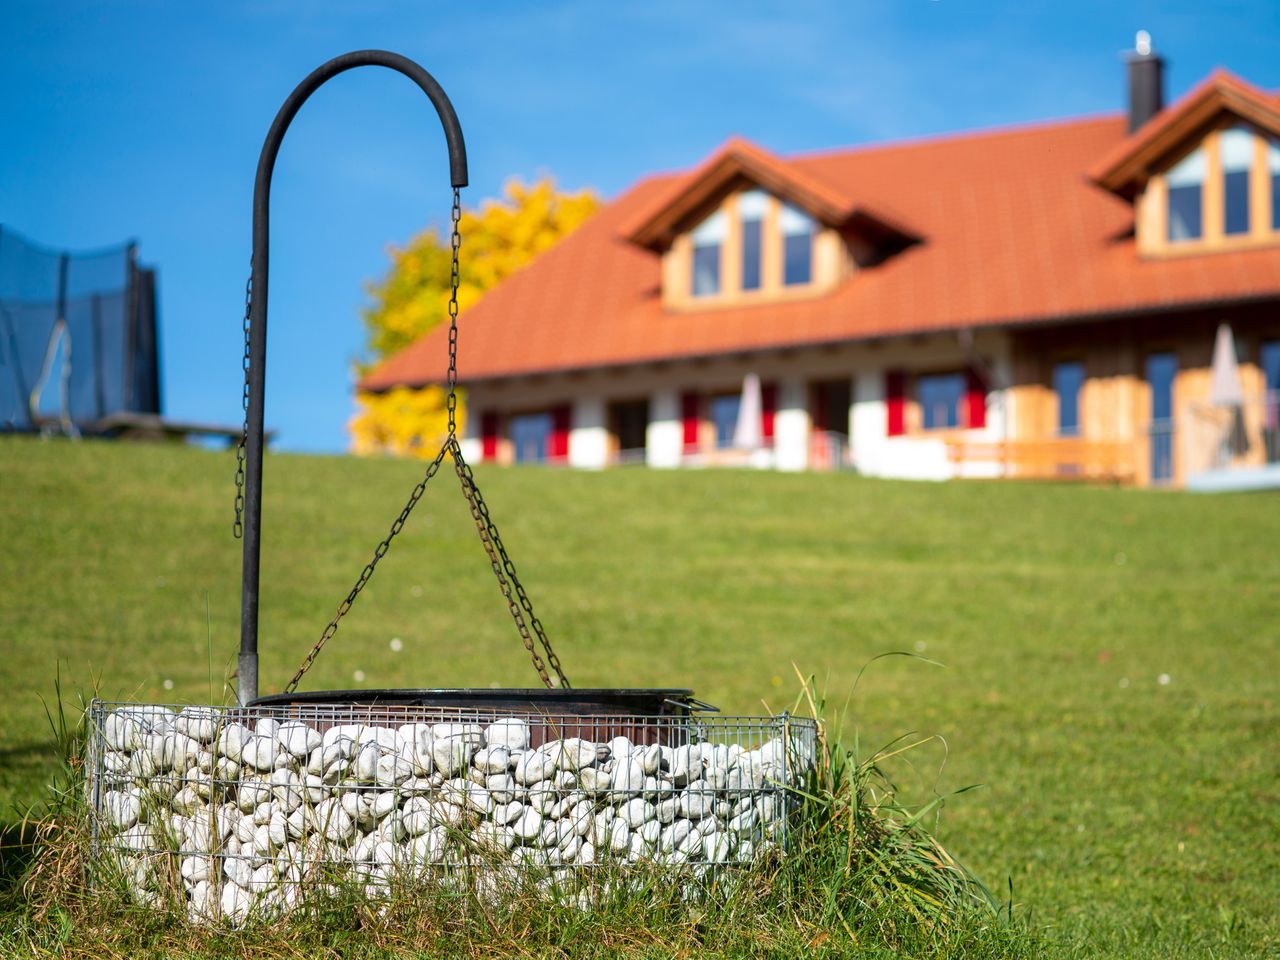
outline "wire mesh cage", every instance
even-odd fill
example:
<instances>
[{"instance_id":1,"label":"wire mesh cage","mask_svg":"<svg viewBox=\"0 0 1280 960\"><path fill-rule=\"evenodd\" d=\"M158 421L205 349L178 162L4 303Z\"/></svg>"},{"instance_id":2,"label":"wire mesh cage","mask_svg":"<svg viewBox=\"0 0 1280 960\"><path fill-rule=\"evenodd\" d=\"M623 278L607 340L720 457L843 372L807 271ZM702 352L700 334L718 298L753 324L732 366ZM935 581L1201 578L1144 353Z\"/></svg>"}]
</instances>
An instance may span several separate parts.
<instances>
[{"instance_id":1,"label":"wire mesh cage","mask_svg":"<svg viewBox=\"0 0 1280 960\"><path fill-rule=\"evenodd\" d=\"M339 880L359 883L368 897L386 896L403 885L472 883L495 897L533 883L582 898L613 868L658 869L699 881L725 867L749 865L770 849L785 848L799 787L813 766L817 733L815 721L792 717L561 715L461 708L346 704L227 707L145 705L94 700L89 710L88 783L95 851L102 862L117 867L140 902L182 896L193 919L243 920L256 913L285 912Z\"/></svg>"}]
</instances>

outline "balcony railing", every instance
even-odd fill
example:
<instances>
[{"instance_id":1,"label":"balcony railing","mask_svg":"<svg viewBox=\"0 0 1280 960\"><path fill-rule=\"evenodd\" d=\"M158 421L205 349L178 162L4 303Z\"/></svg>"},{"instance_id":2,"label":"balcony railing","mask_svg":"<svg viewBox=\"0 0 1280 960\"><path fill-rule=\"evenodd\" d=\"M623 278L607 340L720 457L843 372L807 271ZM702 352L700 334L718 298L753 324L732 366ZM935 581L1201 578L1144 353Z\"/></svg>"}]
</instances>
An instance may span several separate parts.
<instances>
[{"instance_id":1,"label":"balcony railing","mask_svg":"<svg viewBox=\"0 0 1280 960\"><path fill-rule=\"evenodd\" d=\"M1189 475L1226 471L1232 472L1274 468L1280 465L1280 390L1248 396L1239 407L1221 407L1205 403L1192 405L1184 433L1186 446L1186 464Z\"/></svg>"},{"instance_id":2,"label":"balcony railing","mask_svg":"<svg viewBox=\"0 0 1280 960\"><path fill-rule=\"evenodd\" d=\"M997 463L1005 477L1116 482L1131 482L1134 477L1135 444L1128 441L1094 440L1081 437L1060 437L1041 440L983 440L955 439L946 441L949 460L956 466L971 463Z\"/></svg>"}]
</instances>

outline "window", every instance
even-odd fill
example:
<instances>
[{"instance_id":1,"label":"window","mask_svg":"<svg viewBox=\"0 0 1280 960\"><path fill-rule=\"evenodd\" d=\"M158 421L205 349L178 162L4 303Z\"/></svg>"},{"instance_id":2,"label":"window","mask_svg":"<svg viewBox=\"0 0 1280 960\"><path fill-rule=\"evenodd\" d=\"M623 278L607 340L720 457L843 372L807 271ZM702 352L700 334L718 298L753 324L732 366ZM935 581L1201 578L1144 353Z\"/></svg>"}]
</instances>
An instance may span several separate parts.
<instances>
[{"instance_id":1,"label":"window","mask_svg":"<svg viewBox=\"0 0 1280 960\"><path fill-rule=\"evenodd\" d=\"M1085 372L1083 363L1073 361L1056 364L1053 373L1053 387L1058 399L1058 436L1063 437L1077 437L1081 434L1080 423L1079 400L1085 377Z\"/></svg>"},{"instance_id":2,"label":"window","mask_svg":"<svg viewBox=\"0 0 1280 960\"><path fill-rule=\"evenodd\" d=\"M1202 235L1202 186L1205 178L1206 164L1203 150L1198 148L1168 171L1166 177L1168 197L1167 222L1167 235L1169 243L1176 243L1199 239Z\"/></svg>"},{"instance_id":3,"label":"window","mask_svg":"<svg viewBox=\"0 0 1280 960\"><path fill-rule=\"evenodd\" d=\"M1264 342L1261 346L1260 353L1260 364L1264 377L1265 389L1268 394L1278 395L1276 399L1280 399L1280 340Z\"/></svg>"},{"instance_id":4,"label":"window","mask_svg":"<svg viewBox=\"0 0 1280 960\"><path fill-rule=\"evenodd\" d=\"M961 422L961 408L966 392L966 378L964 373L956 373L925 375L918 377L917 393L922 415L922 427L927 430L959 427Z\"/></svg>"},{"instance_id":5,"label":"window","mask_svg":"<svg viewBox=\"0 0 1280 960\"><path fill-rule=\"evenodd\" d=\"M1247 234L1250 228L1249 219L1249 181L1254 155L1254 134L1241 126L1222 131L1219 141L1224 185L1224 231L1225 235Z\"/></svg>"},{"instance_id":6,"label":"window","mask_svg":"<svg viewBox=\"0 0 1280 960\"><path fill-rule=\"evenodd\" d=\"M781 212L781 228L784 244L784 271L783 282L785 286L807 284L811 281L812 269L812 252L814 228L813 220L794 206L785 205Z\"/></svg>"},{"instance_id":7,"label":"window","mask_svg":"<svg viewBox=\"0 0 1280 960\"><path fill-rule=\"evenodd\" d=\"M763 224L769 196L758 189L742 193L739 198L739 215L741 223L742 242L741 286L744 291L755 290L761 288L762 270L762 256Z\"/></svg>"},{"instance_id":8,"label":"window","mask_svg":"<svg viewBox=\"0 0 1280 960\"><path fill-rule=\"evenodd\" d=\"M1280 230L1280 143L1274 140L1269 140L1267 144L1266 159L1271 192L1271 226L1273 230Z\"/></svg>"},{"instance_id":9,"label":"window","mask_svg":"<svg viewBox=\"0 0 1280 960\"><path fill-rule=\"evenodd\" d=\"M717 211L692 231L693 252L692 295L696 297L717 295L721 289L721 272L720 267L721 251L727 229L726 220L723 212Z\"/></svg>"},{"instance_id":10,"label":"window","mask_svg":"<svg viewBox=\"0 0 1280 960\"><path fill-rule=\"evenodd\" d=\"M510 435L514 451L514 459L516 463L537 463L545 461L548 457L551 436L553 429L553 417L549 412L513 416L510 421Z\"/></svg>"},{"instance_id":11,"label":"window","mask_svg":"<svg viewBox=\"0 0 1280 960\"><path fill-rule=\"evenodd\" d=\"M720 449L728 448L732 446L741 403L741 395L737 393L714 396L711 398L710 407L711 419L715 429L716 447Z\"/></svg>"}]
</instances>

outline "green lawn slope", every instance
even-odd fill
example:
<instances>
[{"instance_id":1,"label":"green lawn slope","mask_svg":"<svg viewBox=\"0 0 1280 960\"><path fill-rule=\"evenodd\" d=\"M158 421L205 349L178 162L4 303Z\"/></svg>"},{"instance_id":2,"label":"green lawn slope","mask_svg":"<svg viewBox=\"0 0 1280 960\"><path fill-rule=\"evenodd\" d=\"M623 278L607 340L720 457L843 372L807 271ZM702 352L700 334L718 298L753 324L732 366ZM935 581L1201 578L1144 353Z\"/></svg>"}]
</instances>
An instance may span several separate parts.
<instances>
[{"instance_id":1,"label":"green lawn slope","mask_svg":"<svg viewBox=\"0 0 1280 960\"><path fill-rule=\"evenodd\" d=\"M911 730L939 738L891 770L906 795L920 802L976 782L986 786L943 805L935 830L951 851L1034 920L1063 956L1230 956L1280 951L1280 500L1270 495L1199 497L1178 493L1011 483L901 484L838 475L622 470L603 473L481 468L476 476L572 682L579 686L688 686L729 713L787 707L809 673L838 708L848 703L841 735L869 750ZM233 457L194 449L2 438L0 451L0 821L39 799L53 767L44 707L60 671L63 688L158 702L221 702L238 644L240 544L231 538ZM453 475L442 471L304 687L530 685L538 682L491 576ZM282 687L346 593L422 470L416 463L274 455L267 460L261 630L263 692ZM883 651L911 651L945 666L894 657L875 662L852 690L859 669Z\"/></svg>"}]
</instances>

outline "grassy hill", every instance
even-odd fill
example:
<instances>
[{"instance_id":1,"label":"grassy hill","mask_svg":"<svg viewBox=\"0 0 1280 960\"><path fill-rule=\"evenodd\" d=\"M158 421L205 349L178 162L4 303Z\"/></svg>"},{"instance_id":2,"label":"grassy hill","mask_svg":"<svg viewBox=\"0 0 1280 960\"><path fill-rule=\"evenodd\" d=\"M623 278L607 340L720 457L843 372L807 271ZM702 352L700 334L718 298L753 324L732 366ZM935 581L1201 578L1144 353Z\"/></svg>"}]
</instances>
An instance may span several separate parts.
<instances>
[{"instance_id":1,"label":"grassy hill","mask_svg":"<svg viewBox=\"0 0 1280 960\"><path fill-rule=\"evenodd\" d=\"M478 479L570 677L577 686L687 686L727 711L751 713L787 706L799 687L793 667L816 677L836 707L848 703L842 734L871 748L912 730L940 737L893 773L919 801L976 782L987 786L945 805L936 828L942 840L996 890L1008 889L1067 955L1243 955L1280 949L1280 506L1274 496L1220 497L1051 485L886 483L847 476L724 472L477 470ZM43 704L60 669L64 687L150 701L221 702L238 643L239 543L231 539L232 457L193 449L7 439L0 440L0 805L34 803L52 766ZM504 608L452 474L441 474L304 687L536 685L537 680ZM274 455L267 460L261 635L263 692L280 688L331 615L421 472L417 464ZM946 666L897 657L876 662L852 691L857 671L879 652L914 651Z\"/></svg>"}]
</instances>

